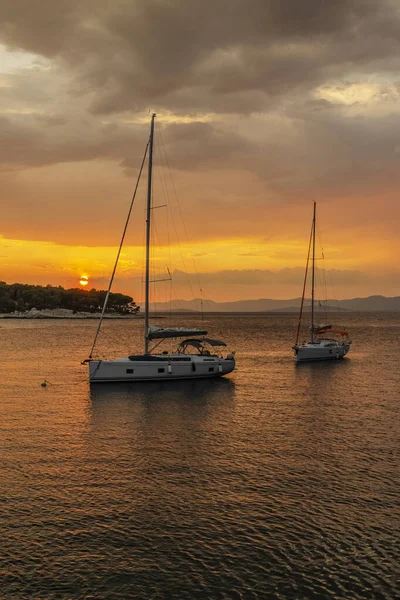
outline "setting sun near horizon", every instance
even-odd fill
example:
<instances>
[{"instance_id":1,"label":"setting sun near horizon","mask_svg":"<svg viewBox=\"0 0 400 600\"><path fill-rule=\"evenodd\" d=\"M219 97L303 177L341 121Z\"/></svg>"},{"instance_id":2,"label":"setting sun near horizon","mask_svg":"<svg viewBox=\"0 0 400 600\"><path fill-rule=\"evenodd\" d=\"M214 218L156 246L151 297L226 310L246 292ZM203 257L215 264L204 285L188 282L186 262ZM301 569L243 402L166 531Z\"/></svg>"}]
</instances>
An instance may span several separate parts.
<instances>
[{"instance_id":1,"label":"setting sun near horizon","mask_svg":"<svg viewBox=\"0 0 400 600\"><path fill-rule=\"evenodd\" d=\"M399 235L400 144L397 136L400 110L396 45L388 42L400 14L392 0L370 3L356 14L350 4L310 2L310 14L301 2L294 18L292 10L270 8L270 3L255 2L251 11L242 1L214 27L214 6L199 2L200 10L188 3L183 21L179 3L159 1L169 18L154 19L152 1L137 11L130 3L108 3L98 0L99 10L86 3L66 3L65 12L36 2L27 28L22 26L18 3L6 0L6 27L0 30L0 114L4 143L0 145L0 179L3 204L0 231L0 278L7 281L102 289L107 288L149 133L150 112L156 111L153 184L154 273L164 279L167 258L175 294L187 299L190 287L180 282L183 271L200 282L205 296L216 301L259 298L292 298L301 294L301 274L304 270L313 200L317 201L321 241L338 297L399 294ZM117 290L141 300L144 238L145 164L115 280ZM186 221L177 242L171 219L170 236L157 220L174 206ZM182 22L197 33L191 40L181 34ZM177 44L165 44L165 30L176 27L167 37ZM130 27L149 34L131 35ZM83 60L76 60L74 40ZM328 31L331 24L341 43ZM52 13L53 26L44 27Z\"/></svg>"}]
</instances>

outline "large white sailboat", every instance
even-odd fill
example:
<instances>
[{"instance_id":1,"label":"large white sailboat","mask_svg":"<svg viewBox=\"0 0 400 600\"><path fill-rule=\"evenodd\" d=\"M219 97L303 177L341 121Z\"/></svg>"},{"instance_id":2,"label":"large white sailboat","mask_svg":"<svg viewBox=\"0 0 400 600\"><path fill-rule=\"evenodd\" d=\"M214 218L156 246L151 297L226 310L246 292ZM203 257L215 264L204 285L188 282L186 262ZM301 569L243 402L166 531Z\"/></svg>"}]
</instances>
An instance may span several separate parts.
<instances>
[{"instance_id":1,"label":"large white sailboat","mask_svg":"<svg viewBox=\"0 0 400 600\"><path fill-rule=\"evenodd\" d=\"M152 172L154 127L155 113L151 117L150 135L139 176L142 170L147 151L149 152L146 218L146 258L145 277L144 354L132 355L112 360L102 360L94 358L94 350L100 330L119 257L137 188L132 201L113 272L105 300L100 320L89 358L83 362L88 363L90 383L133 381L151 381L206 378L219 377L232 372L235 368L235 356L234 352L228 354L224 357L221 349L227 345L224 341L208 338L206 330L194 328L172 327L164 328L151 326L149 322L150 290L150 254L152 199ZM166 352L158 353L154 352L162 341L171 338L182 338L175 353Z\"/></svg>"},{"instance_id":2,"label":"large white sailboat","mask_svg":"<svg viewBox=\"0 0 400 600\"><path fill-rule=\"evenodd\" d=\"M347 331L334 329L332 325L316 325L314 321L315 313L315 248L316 226L316 203L314 202L313 218L306 267L297 333L296 341L293 347L296 363L310 361L337 359L341 359L347 354L350 349L351 342ZM312 248L312 271L311 294L311 322L310 331L311 335L310 340L299 344L299 341L303 310L307 279L310 254L311 246Z\"/></svg>"}]
</instances>

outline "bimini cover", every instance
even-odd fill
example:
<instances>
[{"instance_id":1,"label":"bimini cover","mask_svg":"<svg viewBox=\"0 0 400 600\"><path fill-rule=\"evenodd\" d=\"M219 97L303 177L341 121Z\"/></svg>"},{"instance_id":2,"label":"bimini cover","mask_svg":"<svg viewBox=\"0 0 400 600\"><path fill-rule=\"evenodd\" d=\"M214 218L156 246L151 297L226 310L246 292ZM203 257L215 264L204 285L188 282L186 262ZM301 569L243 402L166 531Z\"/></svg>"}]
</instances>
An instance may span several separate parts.
<instances>
[{"instance_id":1,"label":"bimini cover","mask_svg":"<svg viewBox=\"0 0 400 600\"><path fill-rule=\"evenodd\" d=\"M202 338L200 339L188 339L183 341L181 345L183 346L190 345L191 345L198 348L202 347L204 343L208 344L215 347L219 346L223 346L225 347L227 345L224 341L211 339L209 338Z\"/></svg>"},{"instance_id":2,"label":"bimini cover","mask_svg":"<svg viewBox=\"0 0 400 600\"><path fill-rule=\"evenodd\" d=\"M343 330L331 330L330 333L336 334L340 335L344 337L346 337L350 334L347 331Z\"/></svg>"},{"instance_id":3,"label":"bimini cover","mask_svg":"<svg viewBox=\"0 0 400 600\"><path fill-rule=\"evenodd\" d=\"M318 334L319 333L324 333L332 329L332 325L330 324L321 324L323 325L315 326L314 328L314 332Z\"/></svg>"},{"instance_id":4,"label":"bimini cover","mask_svg":"<svg viewBox=\"0 0 400 600\"><path fill-rule=\"evenodd\" d=\"M153 326L149 326L148 335L148 340L157 339L172 338L185 337L193 335L206 335L208 331L194 328L161 328Z\"/></svg>"}]
</instances>

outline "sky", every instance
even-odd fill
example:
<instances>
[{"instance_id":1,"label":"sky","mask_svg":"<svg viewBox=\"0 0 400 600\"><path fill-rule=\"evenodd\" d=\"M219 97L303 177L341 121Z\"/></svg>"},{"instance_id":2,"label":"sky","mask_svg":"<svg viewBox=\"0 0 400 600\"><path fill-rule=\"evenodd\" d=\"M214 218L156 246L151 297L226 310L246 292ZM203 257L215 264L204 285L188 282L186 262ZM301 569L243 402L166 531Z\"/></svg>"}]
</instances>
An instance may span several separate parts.
<instances>
[{"instance_id":1,"label":"sky","mask_svg":"<svg viewBox=\"0 0 400 600\"><path fill-rule=\"evenodd\" d=\"M314 202L318 211L317 256L330 272L331 297L346 298L376 294L400 295L399 241L400 137L400 3L396 0L301 0L145 0L2 0L0 7L0 280L77 288L82 274L88 277L90 287L107 287L149 133L150 114L156 111L154 205L162 207L154 211L152 278L173 280L155 285L156 300L199 297L222 301L258 298L291 298L300 297ZM130 294L140 303L143 297L144 213L146 174L140 184L113 289Z\"/></svg>"}]
</instances>

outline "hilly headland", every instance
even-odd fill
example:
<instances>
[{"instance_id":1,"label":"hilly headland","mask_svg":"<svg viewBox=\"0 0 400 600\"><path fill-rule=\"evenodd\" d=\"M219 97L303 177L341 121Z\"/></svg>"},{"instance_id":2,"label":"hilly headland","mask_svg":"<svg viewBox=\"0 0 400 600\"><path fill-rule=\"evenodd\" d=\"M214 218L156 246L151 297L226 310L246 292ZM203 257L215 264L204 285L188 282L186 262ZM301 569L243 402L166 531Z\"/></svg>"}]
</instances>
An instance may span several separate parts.
<instances>
[{"instance_id":1,"label":"hilly headland","mask_svg":"<svg viewBox=\"0 0 400 600\"><path fill-rule=\"evenodd\" d=\"M0 315L4 318L96 318L100 315L107 291L103 290L74 288L65 289L61 286L45 286L16 283L10 284L0 281ZM151 310L158 313L175 312L198 312L202 301L204 312L250 313L269 312L298 312L302 298L278 300L274 299L262 298L224 302L217 302L207 299L183 300L179 299L151 304ZM393 312L400 311L400 296L390 297L374 295L368 297L326 301L321 306L325 311L384 312L389 311ZM130 295L118 293L110 293L107 305L106 318L125 318L140 317L140 308ZM309 310L310 301L306 298L304 310Z\"/></svg>"},{"instance_id":2,"label":"hilly headland","mask_svg":"<svg viewBox=\"0 0 400 600\"><path fill-rule=\"evenodd\" d=\"M101 312L107 292L103 290L92 289L88 290L77 288L65 289L61 286L44 286L15 283L11 285L0 281L0 313L3 318L97 318ZM117 293L110 293L108 298L106 316L117 318L130 318L139 314L140 308L129 295Z\"/></svg>"}]
</instances>

